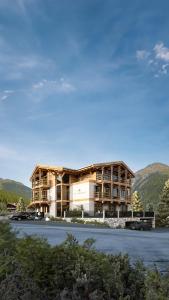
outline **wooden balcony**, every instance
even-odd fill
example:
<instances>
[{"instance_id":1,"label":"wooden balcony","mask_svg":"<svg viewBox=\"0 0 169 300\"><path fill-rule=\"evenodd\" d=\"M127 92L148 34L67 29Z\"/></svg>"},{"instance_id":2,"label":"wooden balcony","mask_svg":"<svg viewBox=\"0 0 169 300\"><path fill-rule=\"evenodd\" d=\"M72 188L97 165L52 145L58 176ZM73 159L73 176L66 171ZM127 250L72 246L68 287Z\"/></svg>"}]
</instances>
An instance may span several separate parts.
<instances>
[{"instance_id":1,"label":"wooden balcony","mask_svg":"<svg viewBox=\"0 0 169 300\"><path fill-rule=\"evenodd\" d=\"M111 181L111 174L109 173L105 173L102 175L101 173L97 173L96 176L96 180L100 181L104 180L102 181Z\"/></svg>"},{"instance_id":2,"label":"wooden balcony","mask_svg":"<svg viewBox=\"0 0 169 300\"><path fill-rule=\"evenodd\" d=\"M111 197L110 193L106 192L103 193L99 192L95 192L94 197L97 199L106 199L104 198L109 199L111 199Z\"/></svg>"},{"instance_id":3,"label":"wooden balcony","mask_svg":"<svg viewBox=\"0 0 169 300\"><path fill-rule=\"evenodd\" d=\"M46 179L48 178L42 178L42 179L35 181L32 185L33 188L44 187L49 187L50 185L48 180Z\"/></svg>"},{"instance_id":4,"label":"wooden balcony","mask_svg":"<svg viewBox=\"0 0 169 300\"><path fill-rule=\"evenodd\" d=\"M47 195L47 193L41 193L43 194L38 193L34 195L32 199L32 201L49 201Z\"/></svg>"},{"instance_id":5,"label":"wooden balcony","mask_svg":"<svg viewBox=\"0 0 169 300\"><path fill-rule=\"evenodd\" d=\"M130 203L131 201L131 196L124 197L120 197L117 195L115 195L111 197L111 194L108 192L100 193L102 192L95 192L94 197L96 201L108 200L111 201L126 202Z\"/></svg>"},{"instance_id":6,"label":"wooden balcony","mask_svg":"<svg viewBox=\"0 0 169 300\"><path fill-rule=\"evenodd\" d=\"M111 173L107 172L102 175L102 173L96 173L96 180L99 181L111 181L115 183L121 183L127 185L131 185L131 179L126 179L123 177L118 177L118 176L113 174L113 176L111 176Z\"/></svg>"}]
</instances>

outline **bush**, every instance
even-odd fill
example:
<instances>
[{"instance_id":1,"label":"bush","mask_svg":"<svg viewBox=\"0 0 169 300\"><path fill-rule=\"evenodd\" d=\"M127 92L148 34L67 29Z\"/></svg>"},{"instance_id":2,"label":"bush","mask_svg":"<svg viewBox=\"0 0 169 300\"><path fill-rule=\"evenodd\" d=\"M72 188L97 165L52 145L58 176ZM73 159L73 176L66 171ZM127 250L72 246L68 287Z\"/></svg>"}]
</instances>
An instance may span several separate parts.
<instances>
[{"instance_id":1,"label":"bush","mask_svg":"<svg viewBox=\"0 0 169 300\"><path fill-rule=\"evenodd\" d=\"M56 217L56 218L52 216L50 218L51 221L62 222L68 222L66 220L60 217Z\"/></svg>"},{"instance_id":2,"label":"bush","mask_svg":"<svg viewBox=\"0 0 169 300\"><path fill-rule=\"evenodd\" d=\"M110 226L105 222L100 222L96 220L92 220L90 221L86 221L85 224L89 224L97 226L101 226L110 228Z\"/></svg>"},{"instance_id":3,"label":"bush","mask_svg":"<svg viewBox=\"0 0 169 300\"><path fill-rule=\"evenodd\" d=\"M155 224L156 222L156 227L169 227L169 217L167 218L162 218L158 215L156 215Z\"/></svg>"},{"instance_id":4,"label":"bush","mask_svg":"<svg viewBox=\"0 0 169 300\"><path fill-rule=\"evenodd\" d=\"M66 217L81 217L82 215L82 210L76 209L72 209L74 210L70 210L66 212Z\"/></svg>"},{"instance_id":5,"label":"bush","mask_svg":"<svg viewBox=\"0 0 169 300\"><path fill-rule=\"evenodd\" d=\"M85 223L84 219L79 219L74 217L72 218L71 219L71 223L76 223L85 224Z\"/></svg>"}]
</instances>

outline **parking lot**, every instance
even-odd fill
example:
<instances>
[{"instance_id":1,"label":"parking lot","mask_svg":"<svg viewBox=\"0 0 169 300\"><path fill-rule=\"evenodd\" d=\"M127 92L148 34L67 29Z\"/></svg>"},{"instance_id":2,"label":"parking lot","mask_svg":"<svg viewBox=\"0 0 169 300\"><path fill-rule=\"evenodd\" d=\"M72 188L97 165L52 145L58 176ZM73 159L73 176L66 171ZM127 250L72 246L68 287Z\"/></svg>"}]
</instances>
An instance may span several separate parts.
<instances>
[{"instance_id":1,"label":"parking lot","mask_svg":"<svg viewBox=\"0 0 169 300\"><path fill-rule=\"evenodd\" d=\"M96 240L95 244L95 248L106 253L127 253L131 258L133 262L138 259L142 259L145 265L152 266L156 265L162 272L166 272L169 267L169 230L136 231L133 231L124 229L120 229L98 228L90 226L86 227L82 225L83 226L76 226L73 224L68 225L66 224L59 224L39 223L33 222L29 223L24 221L20 222L16 221L11 223L13 228L20 231L19 235L22 236L25 234L35 234L42 237L46 238L51 245L59 244L65 240L67 233L73 234L78 240L81 244L86 238L93 238Z\"/></svg>"}]
</instances>

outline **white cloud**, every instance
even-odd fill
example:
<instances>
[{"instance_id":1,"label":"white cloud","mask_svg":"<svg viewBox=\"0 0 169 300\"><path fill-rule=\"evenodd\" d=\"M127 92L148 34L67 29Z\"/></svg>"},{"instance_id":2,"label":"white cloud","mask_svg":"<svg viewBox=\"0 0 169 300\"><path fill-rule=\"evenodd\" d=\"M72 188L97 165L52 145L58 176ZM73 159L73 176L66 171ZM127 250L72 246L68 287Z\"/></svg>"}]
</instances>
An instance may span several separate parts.
<instances>
[{"instance_id":1,"label":"white cloud","mask_svg":"<svg viewBox=\"0 0 169 300\"><path fill-rule=\"evenodd\" d=\"M14 93L14 91L12 90L5 90L2 92L0 92L0 100L3 101L10 97L10 95Z\"/></svg>"},{"instance_id":2,"label":"white cloud","mask_svg":"<svg viewBox=\"0 0 169 300\"><path fill-rule=\"evenodd\" d=\"M157 44L154 47L155 57L158 59L162 60L166 62L169 62L169 48L165 47L163 43L162 42Z\"/></svg>"},{"instance_id":3,"label":"white cloud","mask_svg":"<svg viewBox=\"0 0 169 300\"><path fill-rule=\"evenodd\" d=\"M76 90L75 86L70 83L69 82L64 80L64 78L61 78L57 80L50 80L44 79L32 85L33 90L37 90L38 91L43 90L43 93L45 90L45 92L50 94L51 93L70 93L75 91Z\"/></svg>"},{"instance_id":4,"label":"white cloud","mask_svg":"<svg viewBox=\"0 0 169 300\"><path fill-rule=\"evenodd\" d=\"M136 56L138 60L142 60L147 59L150 54L148 51L144 50L137 50L136 52Z\"/></svg>"},{"instance_id":5,"label":"white cloud","mask_svg":"<svg viewBox=\"0 0 169 300\"><path fill-rule=\"evenodd\" d=\"M169 66L169 48L165 47L163 42L159 42L161 43L156 43L155 45L151 51L141 50L136 51L136 55L137 59L141 61L141 60L148 65L148 66L153 73L155 78L159 78L162 75L166 75L168 74Z\"/></svg>"},{"instance_id":6,"label":"white cloud","mask_svg":"<svg viewBox=\"0 0 169 300\"><path fill-rule=\"evenodd\" d=\"M2 101L7 99L8 97L8 95L2 95L1 98Z\"/></svg>"},{"instance_id":7,"label":"white cloud","mask_svg":"<svg viewBox=\"0 0 169 300\"><path fill-rule=\"evenodd\" d=\"M169 64L163 64L161 68L161 72L164 74L167 74L168 72Z\"/></svg>"}]
</instances>

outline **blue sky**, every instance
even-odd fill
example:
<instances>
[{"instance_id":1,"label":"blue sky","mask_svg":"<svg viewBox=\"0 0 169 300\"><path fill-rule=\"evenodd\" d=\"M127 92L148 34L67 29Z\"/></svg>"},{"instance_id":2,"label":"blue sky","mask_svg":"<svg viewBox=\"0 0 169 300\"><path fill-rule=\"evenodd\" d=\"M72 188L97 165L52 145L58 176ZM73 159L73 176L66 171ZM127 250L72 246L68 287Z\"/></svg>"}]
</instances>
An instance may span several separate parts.
<instances>
[{"instance_id":1,"label":"blue sky","mask_svg":"<svg viewBox=\"0 0 169 300\"><path fill-rule=\"evenodd\" d=\"M161 162L169 164L169 37L169 0L129 0L61 0L0 0L0 177L14 179L29 185L29 177L35 164L39 163L61 165L76 168L96 162L123 160L135 171L153 162Z\"/></svg>"}]
</instances>

